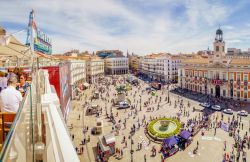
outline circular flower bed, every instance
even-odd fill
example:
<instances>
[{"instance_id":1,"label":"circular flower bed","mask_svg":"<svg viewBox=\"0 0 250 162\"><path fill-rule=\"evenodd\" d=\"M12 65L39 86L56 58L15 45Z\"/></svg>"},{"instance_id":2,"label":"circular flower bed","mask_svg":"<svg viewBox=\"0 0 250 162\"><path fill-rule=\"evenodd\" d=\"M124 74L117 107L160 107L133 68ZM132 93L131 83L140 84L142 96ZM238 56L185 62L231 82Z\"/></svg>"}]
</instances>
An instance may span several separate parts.
<instances>
[{"instance_id":1,"label":"circular flower bed","mask_svg":"<svg viewBox=\"0 0 250 162\"><path fill-rule=\"evenodd\" d=\"M153 138L155 138L159 140L163 140L164 139L175 135L179 133L181 128L181 124L177 119L167 118L159 118L154 120L149 123L147 128L148 130L149 135Z\"/></svg>"}]
</instances>

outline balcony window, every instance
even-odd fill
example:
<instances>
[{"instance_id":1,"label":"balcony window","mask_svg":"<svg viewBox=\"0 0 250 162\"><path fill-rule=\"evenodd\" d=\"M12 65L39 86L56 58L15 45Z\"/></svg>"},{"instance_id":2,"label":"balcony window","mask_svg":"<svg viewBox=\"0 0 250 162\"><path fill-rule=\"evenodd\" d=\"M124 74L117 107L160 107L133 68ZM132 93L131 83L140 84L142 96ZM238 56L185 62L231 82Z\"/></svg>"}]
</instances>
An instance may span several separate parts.
<instances>
[{"instance_id":1,"label":"balcony window","mask_svg":"<svg viewBox=\"0 0 250 162\"><path fill-rule=\"evenodd\" d=\"M237 74L237 81L240 81L240 74Z\"/></svg>"},{"instance_id":2,"label":"balcony window","mask_svg":"<svg viewBox=\"0 0 250 162\"><path fill-rule=\"evenodd\" d=\"M244 75L244 81L248 81L248 75Z\"/></svg>"},{"instance_id":3,"label":"balcony window","mask_svg":"<svg viewBox=\"0 0 250 162\"><path fill-rule=\"evenodd\" d=\"M247 92L244 93L244 98L247 99Z\"/></svg>"},{"instance_id":4,"label":"balcony window","mask_svg":"<svg viewBox=\"0 0 250 162\"><path fill-rule=\"evenodd\" d=\"M240 91L238 91L237 93L237 97L239 100L240 96Z\"/></svg>"}]
</instances>

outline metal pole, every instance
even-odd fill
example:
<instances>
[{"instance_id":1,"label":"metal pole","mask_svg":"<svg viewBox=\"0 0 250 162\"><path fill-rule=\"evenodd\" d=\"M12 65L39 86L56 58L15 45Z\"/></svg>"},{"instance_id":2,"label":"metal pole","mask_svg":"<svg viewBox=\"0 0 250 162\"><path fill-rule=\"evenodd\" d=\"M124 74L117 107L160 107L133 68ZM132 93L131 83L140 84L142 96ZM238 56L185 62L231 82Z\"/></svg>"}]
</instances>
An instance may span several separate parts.
<instances>
[{"instance_id":1,"label":"metal pole","mask_svg":"<svg viewBox=\"0 0 250 162\"><path fill-rule=\"evenodd\" d=\"M141 94L140 96L140 111L142 111L141 108L141 101L142 103L141 98Z\"/></svg>"},{"instance_id":2,"label":"metal pole","mask_svg":"<svg viewBox=\"0 0 250 162\"><path fill-rule=\"evenodd\" d=\"M169 93L169 84L168 87L168 104L170 102Z\"/></svg>"},{"instance_id":3,"label":"metal pole","mask_svg":"<svg viewBox=\"0 0 250 162\"><path fill-rule=\"evenodd\" d=\"M133 144L132 135L131 133L131 151L130 149L131 157L131 162L133 162L133 153L134 151L132 147Z\"/></svg>"}]
</instances>

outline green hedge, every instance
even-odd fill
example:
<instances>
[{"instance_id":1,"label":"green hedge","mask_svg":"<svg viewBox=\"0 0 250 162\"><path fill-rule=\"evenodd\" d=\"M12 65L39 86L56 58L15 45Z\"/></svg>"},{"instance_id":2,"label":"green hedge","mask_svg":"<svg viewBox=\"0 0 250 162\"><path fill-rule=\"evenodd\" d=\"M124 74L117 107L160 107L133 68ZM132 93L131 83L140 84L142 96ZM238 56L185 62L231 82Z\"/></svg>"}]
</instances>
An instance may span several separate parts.
<instances>
[{"instance_id":1,"label":"green hedge","mask_svg":"<svg viewBox=\"0 0 250 162\"><path fill-rule=\"evenodd\" d=\"M177 134L179 134L181 128L181 124L177 119L167 118L158 118L160 119L156 119L149 123L148 128L148 132L152 135L159 138L167 138L173 136ZM173 132L169 133L159 133L156 131L155 131L153 127L155 123L159 121L160 120L165 120L170 121L176 124L177 127Z\"/></svg>"}]
</instances>

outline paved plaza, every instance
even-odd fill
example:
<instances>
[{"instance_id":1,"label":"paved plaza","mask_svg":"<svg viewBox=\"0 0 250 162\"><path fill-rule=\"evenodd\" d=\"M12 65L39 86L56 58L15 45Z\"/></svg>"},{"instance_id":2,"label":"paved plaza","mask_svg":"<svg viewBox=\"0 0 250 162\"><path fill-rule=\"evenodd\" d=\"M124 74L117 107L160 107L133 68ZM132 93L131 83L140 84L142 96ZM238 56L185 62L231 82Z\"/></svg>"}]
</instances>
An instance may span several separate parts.
<instances>
[{"instance_id":1,"label":"paved plaza","mask_svg":"<svg viewBox=\"0 0 250 162\"><path fill-rule=\"evenodd\" d=\"M116 148L122 149L124 154L119 161L116 156L110 157L109 161L112 162L116 161L125 162L131 162L131 156L130 152L131 146L131 141L128 137L133 126L134 123L136 128L135 134L132 137L134 143L132 147L134 151L133 157L133 162L143 162L146 155L146 162L162 162L162 155L159 151L162 145L153 142L149 142L149 138L144 134L145 127L141 126L138 128L137 124L142 122L142 120L145 116L147 123L151 118L160 117L175 117L180 111L179 104L176 108L174 103L178 101L178 96L170 92L169 94L170 98L170 104L166 100L169 91L165 88L156 92L155 97L145 91L141 91L146 89L149 85L140 80L140 89L133 86L132 90L128 91L128 95L126 97L131 101L131 105L135 105L135 109L127 108L129 109L119 109L111 104L111 99L117 98L114 84L109 86L108 95L106 90L102 95L107 101L100 98L95 100L90 100L94 92L99 85L91 85L84 93L80 100L76 100L72 102L73 107L67 119L67 125L69 129L69 133L74 136L73 142L75 146L79 148L83 147L83 154L79 155L80 160L83 162L94 162L96 158L96 148L99 135L91 135L91 128L95 127L97 116L95 115L87 115L86 112L87 106L84 106L86 101L89 104L94 104L98 105L102 108L102 112L99 117L104 123L102 135L111 133L113 125L106 116L106 110L110 115L111 109L117 124L121 119L121 123L126 119L126 127L125 129L123 123L119 132L115 137L116 139ZM165 160L171 162L187 162L191 161L200 162L221 162L223 159L223 154L232 152L232 146L234 142L233 137L229 137L228 133L218 127L215 136L214 129L206 130L203 136L199 133L193 137L193 141L184 151L180 151ZM185 109L189 116L181 114L180 121L186 123L188 119L197 118L203 114L200 110L204 108L200 106L198 102L181 97L179 97L180 101L182 98ZM249 131L249 126L250 116L241 119L244 126L240 131L240 136L242 136ZM211 115L211 119L218 118L219 121L221 117L221 112L213 112ZM151 150L154 145L156 147L157 153L155 157L151 157ZM87 140L89 136L91 141L84 145L80 145L84 138ZM197 146L197 140L199 143L199 148L197 154L193 155L193 151ZM232 115L224 115L223 121L227 122L228 118L232 118ZM136 146L142 142L142 149L138 151ZM148 100L150 103L146 109L143 104ZM122 143L124 136L125 136L127 143L127 147L125 147L125 143ZM246 148L247 157L250 157L250 150ZM161 98L160 106L158 110L157 108L160 96ZM84 134L84 128L88 127L88 131ZM224 152L224 141L226 141L226 149ZM141 106L142 110L140 112L140 95L141 97ZM193 113L193 106L197 110ZM157 95L158 97L157 103L155 101ZM152 107L151 112L147 108ZM105 108L105 102L106 103L107 111ZM189 101L190 107L187 106ZM243 161L241 157L239 161ZM137 109L137 116L135 112Z\"/></svg>"}]
</instances>

